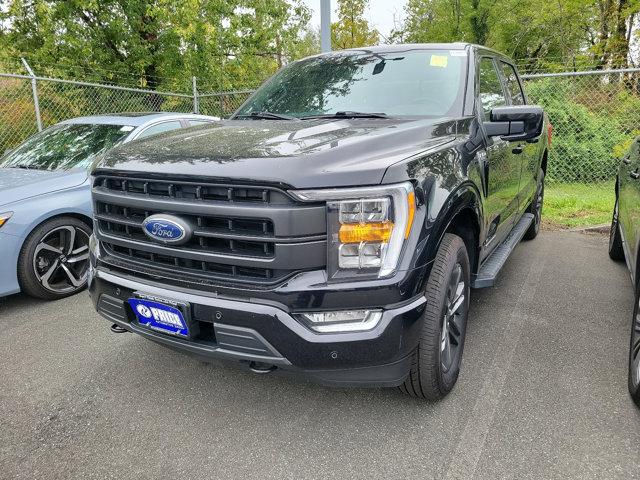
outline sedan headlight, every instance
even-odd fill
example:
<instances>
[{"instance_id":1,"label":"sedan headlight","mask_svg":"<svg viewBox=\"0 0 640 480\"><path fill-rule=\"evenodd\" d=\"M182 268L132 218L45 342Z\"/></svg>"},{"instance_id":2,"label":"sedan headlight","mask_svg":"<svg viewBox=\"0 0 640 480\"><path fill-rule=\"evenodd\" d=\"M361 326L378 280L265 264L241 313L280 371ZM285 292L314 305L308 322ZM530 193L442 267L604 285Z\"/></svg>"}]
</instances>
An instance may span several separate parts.
<instances>
[{"instance_id":1,"label":"sedan headlight","mask_svg":"<svg viewBox=\"0 0 640 480\"><path fill-rule=\"evenodd\" d=\"M5 213L0 213L0 227L1 227L12 217L13 213L14 212L3 212Z\"/></svg>"},{"instance_id":2,"label":"sedan headlight","mask_svg":"<svg viewBox=\"0 0 640 480\"><path fill-rule=\"evenodd\" d=\"M364 278L387 277L395 273L405 241L409 236L415 213L416 206L414 189L410 182L400 184L384 186L359 188L291 191L300 200L310 202L325 201L327 206L328 260L328 270L329 278L338 280L351 277Z\"/></svg>"}]
</instances>

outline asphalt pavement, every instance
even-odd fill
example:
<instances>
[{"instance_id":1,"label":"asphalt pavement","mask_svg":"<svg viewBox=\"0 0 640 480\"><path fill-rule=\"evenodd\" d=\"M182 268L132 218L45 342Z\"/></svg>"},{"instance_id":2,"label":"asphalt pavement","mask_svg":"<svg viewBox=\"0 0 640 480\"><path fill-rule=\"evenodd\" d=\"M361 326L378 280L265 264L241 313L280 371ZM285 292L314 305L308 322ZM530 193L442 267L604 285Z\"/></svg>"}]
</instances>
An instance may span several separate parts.
<instances>
[{"instance_id":1,"label":"asphalt pavement","mask_svg":"<svg viewBox=\"0 0 640 480\"><path fill-rule=\"evenodd\" d=\"M409 398L391 389L332 389L271 375L256 375L222 364L206 364L167 349L132 334L111 334L108 323L94 312L86 293L53 303L38 302L20 294L0 300L0 478L36 479L65 478L296 479L563 478L640 478L640 413L629 399L626 385L628 344L633 299L631 283L625 266L608 260L605 236L565 232L543 232L536 240L520 244L504 268L495 287L474 292L462 373L454 391L443 401L434 404Z\"/></svg>"}]
</instances>

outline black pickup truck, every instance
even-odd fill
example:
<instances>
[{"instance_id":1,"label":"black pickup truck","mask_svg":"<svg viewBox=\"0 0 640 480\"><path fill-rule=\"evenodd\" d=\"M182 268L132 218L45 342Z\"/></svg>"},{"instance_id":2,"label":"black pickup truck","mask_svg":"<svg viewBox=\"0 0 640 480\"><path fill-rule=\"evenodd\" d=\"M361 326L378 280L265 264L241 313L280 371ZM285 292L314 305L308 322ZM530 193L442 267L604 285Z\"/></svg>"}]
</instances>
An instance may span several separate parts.
<instances>
[{"instance_id":1,"label":"black pickup truck","mask_svg":"<svg viewBox=\"0 0 640 480\"><path fill-rule=\"evenodd\" d=\"M255 92L229 120L135 142L110 151L94 168L92 193L96 224L91 243L90 291L96 310L113 324L113 330L134 332L166 346L204 358L235 360L257 373L282 372L333 385L397 386L407 394L430 399L441 398L452 389L460 371L471 289L491 286L511 251L522 238L533 239L538 233L551 128L541 108L529 105L513 62L496 51L468 44L416 44L363 48L315 56L287 65Z\"/></svg>"}]
</instances>

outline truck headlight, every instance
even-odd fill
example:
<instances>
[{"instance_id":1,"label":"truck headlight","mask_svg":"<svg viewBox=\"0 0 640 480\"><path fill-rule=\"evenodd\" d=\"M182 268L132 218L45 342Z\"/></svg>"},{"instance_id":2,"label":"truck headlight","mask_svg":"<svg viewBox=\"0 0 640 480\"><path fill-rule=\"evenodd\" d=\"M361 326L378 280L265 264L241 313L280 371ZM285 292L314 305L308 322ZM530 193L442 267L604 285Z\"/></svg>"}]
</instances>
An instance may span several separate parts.
<instances>
[{"instance_id":1,"label":"truck headlight","mask_svg":"<svg viewBox=\"0 0 640 480\"><path fill-rule=\"evenodd\" d=\"M300 200L310 202L325 201L327 206L328 262L328 274L331 279L337 279L353 277L364 278L387 277L395 273L405 241L409 236L415 213L416 206L414 189L410 182L385 186L358 188L291 191L293 195Z\"/></svg>"},{"instance_id":2,"label":"truck headlight","mask_svg":"<svg viewBox=\"0 0 640 480\"><path fill-rule=\"evenodd\" d=\"M5 213L0 213L0 227L1 227L12 217L13 213L14 212L3 212Z\"/></svg>"}]
</instances>

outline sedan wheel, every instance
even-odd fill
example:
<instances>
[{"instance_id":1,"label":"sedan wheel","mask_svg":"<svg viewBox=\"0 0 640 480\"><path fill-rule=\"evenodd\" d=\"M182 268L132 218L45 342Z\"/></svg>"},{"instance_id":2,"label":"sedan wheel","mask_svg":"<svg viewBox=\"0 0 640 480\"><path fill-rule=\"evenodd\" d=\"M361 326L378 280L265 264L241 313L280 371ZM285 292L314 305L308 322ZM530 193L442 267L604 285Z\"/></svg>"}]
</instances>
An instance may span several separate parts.
<instances>
[{"instance_id":1,"label":"sedan wheel","mask_svg":"<svg viewBox=\"0 0 640 480\"><path fill-rule=\"evenodd\" d=\"M52 299L61 298L75 293L86 287L89 265L89 239L91 232L90 228L83 222L77 219L69 217L62 217L45 223L34 230L25 242L20 256L18 274L20 283L23 290L30 295L45 299Z\"/></svg>"},{"instance_id":2,"label":"sedan wheel","mask_svg":"<svg viewBox=\"0 0 640 480\"><path fill-rule=\"evenodd\" d=\"M74 226L63 226L50 231L37 245L34 253L33 262L34 271L41 285L46 289L55 293L69 293L83 286L87 278L89 255L88 245L90 236L84 231Z\"/></svg>"}]
</instances>

